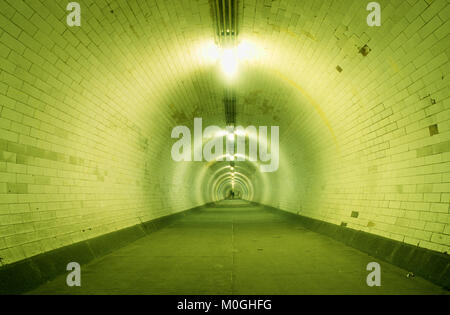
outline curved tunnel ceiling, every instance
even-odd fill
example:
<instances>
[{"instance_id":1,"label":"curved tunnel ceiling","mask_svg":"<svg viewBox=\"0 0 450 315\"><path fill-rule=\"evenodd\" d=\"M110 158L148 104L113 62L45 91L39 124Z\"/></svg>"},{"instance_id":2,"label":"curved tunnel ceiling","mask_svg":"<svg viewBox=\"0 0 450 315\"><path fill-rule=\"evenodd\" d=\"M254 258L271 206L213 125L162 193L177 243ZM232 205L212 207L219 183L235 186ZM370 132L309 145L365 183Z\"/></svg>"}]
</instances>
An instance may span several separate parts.
<instances>
[{"instance_id":1,"label":"curved tunnel ceiling","mask_svg":"<svg viewBox=\"0 0 450 315\"><path fill-rule=\"evenodd\" d=\"M13 209L23 207L38 212L42 228L17 240L11 240L0 252L10 262L67 244L223 198L231 186L230 162L176 162L171 158L172 128L183 125L193 130L194 118L201 117L205 126L226 127L223 98L224 90L232 86L236 96L236 126L280 126L280 163L277 172L260 173L257 163L236 161L236 182L246 199L328 222L339 224L441 251L449 251L449 176L450 146L448 85L448 5L438 0L430 6L424 1L382 1L382 27L369 27L366 22L367 12L361 1L238 1L238 43L250 44L252 57L239 63L236 75L231 81L224 79L219 62L210 59L207 51L215 42L213 11L209 1L79 1L82 9L82 26L70 28L66 25L66 1L40 2L2 2L2 15L10 19L8 26L0 31L1 81L0 85L2 146L14 155L14 163L6 162L6 173L14 174L15 190L26 187L23 193L11 194L6 203ZM55 238L46 237L44 225L59 218L62 213L61 228L54 227ZM351 211L359 211L359 217L350 217ZM420 23L404 26L420 17ZM436 124L439 132L430 133Z\"/></svg>"}]
</instances>

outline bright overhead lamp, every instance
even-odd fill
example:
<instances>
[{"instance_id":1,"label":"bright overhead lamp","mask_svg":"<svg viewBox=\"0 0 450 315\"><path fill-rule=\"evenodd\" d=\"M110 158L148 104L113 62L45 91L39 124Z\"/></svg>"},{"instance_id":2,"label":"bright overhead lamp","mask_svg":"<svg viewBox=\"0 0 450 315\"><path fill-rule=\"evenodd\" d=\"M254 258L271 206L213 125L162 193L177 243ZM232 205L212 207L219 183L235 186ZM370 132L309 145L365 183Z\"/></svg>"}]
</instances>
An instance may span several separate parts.
<instances>
[{"instance_id":1,"label":"bright overhead lamp","mask_svg":"<svg viewBox=\"0 0 450 315\"><path fill-rule=\"evenodd\" d=\"M237 72L238 61L238 57L235 49L227 49L222 52L221 60L221 64L222 70L224 73L226 77L231 78L235 76Z\"/></svg>"}]
</instances>

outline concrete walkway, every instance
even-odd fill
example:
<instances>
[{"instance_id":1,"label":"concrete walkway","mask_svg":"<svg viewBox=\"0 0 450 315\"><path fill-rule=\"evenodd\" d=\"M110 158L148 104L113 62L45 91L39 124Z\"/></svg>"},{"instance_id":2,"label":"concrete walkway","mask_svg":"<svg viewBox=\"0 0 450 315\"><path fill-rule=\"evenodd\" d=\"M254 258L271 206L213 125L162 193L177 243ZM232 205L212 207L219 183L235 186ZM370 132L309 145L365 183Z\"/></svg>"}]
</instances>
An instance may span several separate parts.
<instances>
[{"instance_id":1,"label":"concrete walkway","mask_svg":"<svg viewBox=\"0 0 450 315\"><path fill-rule=\"evenodd\" d=\"M169 226L82 267L82 286L78 288L66 286L65 274L35 290L30 294L444 294L448 292L419 277L407 278L406 271L381 261L381 287L367 287L367 263L378 260L329 238L305 229L286 217L263 207L250 205L241 201L225 201L190 214Z\"/></svg>"}]
</instances>

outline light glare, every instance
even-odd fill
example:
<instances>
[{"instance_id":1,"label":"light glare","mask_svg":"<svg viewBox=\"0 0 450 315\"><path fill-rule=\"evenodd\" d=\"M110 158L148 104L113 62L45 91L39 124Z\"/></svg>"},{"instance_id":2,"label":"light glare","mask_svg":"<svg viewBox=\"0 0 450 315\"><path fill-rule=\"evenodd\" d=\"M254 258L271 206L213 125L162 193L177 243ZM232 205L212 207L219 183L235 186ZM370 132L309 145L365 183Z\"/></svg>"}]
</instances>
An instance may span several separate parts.
<instances>
[{"instance_id":1,"label":"light glare","mask_svg":"<svg viewBox=\"0 0 450 315\"><path fill-rule=\"evenodd\" d=\"M236 51L233 49L227 49L223 51L221 60L221 64L222 70L227 77L230 78L234 76L236 74L237 70L238 61Z\"/></svg>"},{"instance_id":2,"label":"light glare","mask_svg":"<svg viewBox=\"0 0 450 315\"><path fill-rule=\"evenodd\" d=\"M223 49L220 48L212 42L209 42L203 45L201 55L202 53L202 59L208 64L215 63L219 61L223 72L228 79L229 79L235 76L237 72L239 63L242 62L252 61L258 59L260 56L260 50L251 42L244 40L237 45L238 46L233 48Z\"/></svg>"}]
</instances>

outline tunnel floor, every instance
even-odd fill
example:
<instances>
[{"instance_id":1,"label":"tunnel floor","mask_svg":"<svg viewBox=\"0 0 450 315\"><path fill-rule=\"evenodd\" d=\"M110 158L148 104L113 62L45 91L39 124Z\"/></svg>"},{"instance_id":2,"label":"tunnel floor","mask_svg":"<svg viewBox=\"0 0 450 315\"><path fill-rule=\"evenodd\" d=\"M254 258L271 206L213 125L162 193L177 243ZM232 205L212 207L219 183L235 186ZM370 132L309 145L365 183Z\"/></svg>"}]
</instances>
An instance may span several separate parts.
<instances>
[{"instance_id":1,"label":"tunnel floor","mask_svg":"<svg viewBox=\"0 0 450 315\"><path fill-rule=\"evenodd\" d=\"M380 261L330 238L305 229L285 216L267 208L240 201L223 201L191 213L168 226L88 264L81 267L81 287L68 287L63 275L41 286L28 294L219 294L449 294L445 290L419 277L406 278L407 271ZM366 283L366 265L373 260L381 264L381 287L369 287Z\"/></svg>"}]
</instances>

